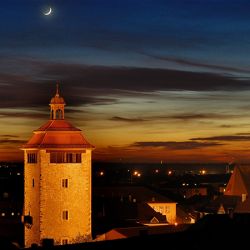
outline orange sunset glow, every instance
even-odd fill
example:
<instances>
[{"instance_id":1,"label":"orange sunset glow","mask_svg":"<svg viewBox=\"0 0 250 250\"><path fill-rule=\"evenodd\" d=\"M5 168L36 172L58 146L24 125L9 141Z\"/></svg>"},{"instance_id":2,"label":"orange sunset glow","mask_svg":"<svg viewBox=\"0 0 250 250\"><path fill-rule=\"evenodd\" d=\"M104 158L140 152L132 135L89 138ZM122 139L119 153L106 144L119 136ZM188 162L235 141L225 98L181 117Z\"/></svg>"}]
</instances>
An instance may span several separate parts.
<instances>
[{"instance_id":1,"label":"orange sunset glow","mask_svg":"<svg viewBox=\"0 0 250 250\"><path fill-rule=\"evenodd\" d=\"M65 109L65 117L70 119L74 125L83 130L89 140L95 142L94 160L103 161L148 162L218 162L249 161L250 157L248 153L250 124L247 109L240 109L239 105L247 105L247 101L236 95L233 101L229 98L225 99L222 93L213 96L212 100L206 98L207 94L196 92L167 92L155 93L133 97L113 96L116 101L107 101L112 97L104 95L106 103L73 106L69 101ZM1 147L0 156L1 161L21 161L23 156L19 148L30 137L30 132L37 128L42 123L49 119L48 100L41 109L32 107L11 109L1 109ZM67 99L67 91L63 91L65 87L62 83L61 88L66 100L69 99L73 100L77 93L72 91ZM52 83L48 86L48 92L53 93L56 84ZM34 101L40 90L37 89L33 93ZM225 110L227 106L231 107L230 112ZM223 106L218 107L218 103L223 102Z\"/></svg>"}]
</instances>

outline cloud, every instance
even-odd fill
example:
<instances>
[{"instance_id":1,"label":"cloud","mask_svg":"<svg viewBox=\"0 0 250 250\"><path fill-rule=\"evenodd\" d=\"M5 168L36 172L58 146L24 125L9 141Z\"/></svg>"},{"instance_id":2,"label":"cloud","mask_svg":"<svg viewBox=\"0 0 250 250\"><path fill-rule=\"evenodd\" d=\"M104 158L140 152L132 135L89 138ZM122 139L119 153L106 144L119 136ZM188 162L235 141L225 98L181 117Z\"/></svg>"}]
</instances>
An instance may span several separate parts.
<instances>
[{"instance_id":1,"label":"cloud","mask_svg":"<svg viewBox=\"0 0 250 250\"><path fill-rule=\"evenodd\" d=\"M234 77L211 73L191 72L174 70L157 68L147 68L125 67L118 67L88 66L72 64L58 64L50 64L49 67L44 67L42 73L46 75L50 75L55 78L62 79L63 82L74 84L75 86L89 88L121 90L128 90L145 92L165 90L192 90L196 91L219 90L232 90L242 88L250 88L250 81L237 79Z\"/></svg>"},{"instance_id":2,"label":"cloud","mask_svg":"<svg viewBox=\"0 0 250 250\"><path fill-rule=\"evenodd\" d=\"M185 66L190 66L199 68L215 70L220 71L224 71L240 73L250 73L250 70L241 68L225 66L221 65L216 65L199 62L191 60L183 59L175 57L166 56L162 56L149 54L143 53L145 55L155 59L161 60L178 64Z\"/></svg>"},{"instance_id":3,"label":"cloud","mask_svg":"<svg viewBox=\"0 0 250 250\"><path fill-rule=\"evenodd\" d=\"M192 138L189 140L196 141L250 141L250 135L225 135L224 136L220 136L206 137L202 137Z\"/></svg>"},{"instance_id":4,"label":"cloud","mask_svg":"<svg viewBox=\"0 0 250 250\"><path fill-rule=\"evenodd\" d=\"M218 127L223 128L230 128L235 127L233 125L223 124Z\"/></svg>"},{"instance_id":5,"label":"cloud","mask_svg":"<svg viewBox=\"0 0 250 250\"><path fill-rule=\"evenodd\" d=\"M212 113L181 113L183 114L179 114L168 116L160 116L157 118L163 119L167 119L184 120L195 120L212 119L221 119L228 118L228 117L232 119L235 116L233 115L220 114ZM238 115L235 117L239 117Z\"/></svg>"},{"instance_id":6,"label":"cloud","mask_svg":"<svg viewBox=\"0 0 250 250\"><path fill-rule=\"evenodd\" d=\"M112 117L110 120L115 121L130 122L142 122L147 121L147 120L140 118L128 118L117 116Z\"/></svg>"},{"instance_id":7,"label":"cloud","mask_svg":"<svg viewBox=\"0 0 250 250\"><path fill-rule=\"evenodd\" d=\"M249 132L246 132L242 133L238 133L235 135L242 135L246 136L250 135L250 133Z\"/></svg>"},{"instance_id":8,"label":"cloud","mask_svg":"<svg viewBox=\"0 0 250 250\"><path fill-rule=\"evenodd\" d=\"M27 140L22 140L8 139L0 139L0 144L22 144L27 142Z\"/></svg>"},{"instance_id":9,"label":"cloud","mask_svg":"<svg viewBox=\"0 0 250 250\"><path fill-rule=\"evenodd\" d=\"M1 72L0 70L0 85L4 85L0 93L0 107L4 108L23 107L40 107L49 102L55 91L55 83L60 81L62 93L66 93L66 101L69 106L94 105L107 105L119 102L119 97L124 96L129 96L152 95L152 93L159 91L173 91L177 90L184 91L211 91L224 90L229 91L250 89L250 81L246 80L238 79L232 76L210 73L194 72L157 68L120 67L116 66L110 67L98 66L94 66L72 63L68 63L52 62L29 58L7 58L5 63L1 58L0 65L2 67L8 63L12 66ZM114 95L119 96L114 99ZM14 68L16 71L12 72Z\"/></svg>"},{"instance_id":10,"label":"cloud","mask_svg":"<svg viewBox=\"0 0 250 250\"><path fill-rule=\"evenodd\" d=\"M11 135L0 135L0 144L22 144L27 142L27 140L16 139L19 138L19 136Z\"/></svg>"},{"instance_id":11,"label":"cloud","mask_svg":"<svg viewBox=\"0 0 250 250\"><path fill-rule=\"evenodd\" d=\"M7 138L5 137L10 138L18 138L20 137L16 135L12 135L6 134L4 135L0 135L0 139L2 137Z\"/></svg>"},{"instance_id":12,"label":"cloud","mask_svg":"<svg viewBox=\"0 0 250 250\"><path fill-rule=\"evenodd\" d=\"M172 150L189 150L202 148L206 147L210 147L223 145L223 144L211 142L203 142L185 141L180 142L174 141L154 141L156 142L151 141L145 142L136 142L130 145L133 147L161 147Z\"/></svg>"},{"instance_id":13,"label":"cloud","mask_svg":"<svg viewBox=\"0 0 250 250\"><path fill-rule=\"evenodd\" d=\"M0 118L7 117L18 118L35 119L48 119L49 117L49 112L44 113L40 113L33 111L35 112L12 112L0 110Z\"/></svg>"},{"instance_id":14,"label":"cloud","mask_svg":"<svg viewBox=\"0 0 250 250\"><path fill-rule=\"evenodd\" d=\"M110 120L116 121L133 122L141 122L159 120L176 120L187 121L198 120L217 119L222 119L229 118L231 119L235 117L236 118L240 117L240 115L229 115L225 114L205 113L201 113L197 114L193 113L181 113L183 114L179 114L167 116L148 116L137 118L132 118L116 116L112 117Z\"/></svg>"}]
</instances>

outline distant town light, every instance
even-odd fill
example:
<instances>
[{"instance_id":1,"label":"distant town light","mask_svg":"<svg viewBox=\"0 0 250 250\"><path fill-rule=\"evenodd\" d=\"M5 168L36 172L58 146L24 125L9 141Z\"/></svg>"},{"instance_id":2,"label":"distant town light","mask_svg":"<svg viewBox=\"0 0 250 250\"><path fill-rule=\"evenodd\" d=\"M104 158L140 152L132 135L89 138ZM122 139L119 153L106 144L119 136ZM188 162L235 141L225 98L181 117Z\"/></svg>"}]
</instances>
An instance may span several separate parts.
<instances>
[{"instance_id":1,"label":"distant town light","mask_svg":"<svg viewBox=\"0 0 250 250\"><path fill-rule=\"evenodd\" d=\"M8 198L9 197L9 193L8 192L4 192L3 195L4 198Z\"/></svg>"},{"instance_id":2,"label":"distant town light","mask_svg":"<svg viewBox=\"0 0 250 250\"><path fill-rule=\"evenodd\" d=\"M2 211L1 216L3 216L4 218L5 214L4 211L3 213Z\"/></svg>"},{"instance_id":3,"label":"distant town light","mask_svg":"<svg viewBox=\"0 0 250 250\"><path fill-rule=\"evenodd\" d=\"M206 173L206 169L205 171L204 169L200 171L200 174L205 175Z\"/></svg>"},{"instance_id":4,"label":"distant town light","mask_svg":"<svg viewBox=\"0 0 250 250\"><path fill-rule=\"evenodd\" d=\"M186 184L187 183L182 183L182 186L185 186Z\"/></svg>"},{"instance_id":5,"label":"distant town light","mask_svg":"<svg viewBox=\"0 0 250 250\"><path fill-rule=\"evenodd\" d=\"M134 171L133 174L134 176L141 177L141 173L138 171Z\"/></svg>"},{"instance_id":6,"label":"distant town light","mask_svg":"<svg viewBox=\"0 0 250 250\"><path fill-rule=\"evenodd\" d=\"M172 175L172 171L170 169L168 172L168 175Z\"/></svg>"},{"instance_id":7,"label":"distant town light","mask_svg":"<svg viewBox=\"0 0 250 250\"><path fill-rule=\"evenodd\" d=\"M103 176L104 174L104 172L102 170L100 173L100 176Z\"/></svg>"},{"instance_id":8,"label":"distant town light","mask_svg":"<svg viewBox=\"0 0 250 250\"><path fill-rule=\"evenodd\" d=\"M20 174L21 173L17 172L17 175L20 176Z\"/></svg>"},{"instance_id":9,"label":"distant town light","mask_svg":"<svg viewBox=\"0 0 250 250\"><path fill-rule=\"evenodd\" d=\"M13 212L12 211L11 216L14 216L16 214Z\"/></svg>"},{"instance_id":10,"label":"distant town light","mask_svg":"<svg viewBox=\"0 0 250 250\"><path fill-rule=\"evenodd\" d=\"M156 168L155 173L159 173L159 170L157 169Z\"/></svg>"},{"instance_id":11,"label":"distant town light","mask_svg":"<svg viewBox=\"0 0 250 250\"><path fill-rule=\"evenodd\" d=\"M178 226L178 223L176 222L173 224L176 226Z\"/></svg>"}]
</instances>

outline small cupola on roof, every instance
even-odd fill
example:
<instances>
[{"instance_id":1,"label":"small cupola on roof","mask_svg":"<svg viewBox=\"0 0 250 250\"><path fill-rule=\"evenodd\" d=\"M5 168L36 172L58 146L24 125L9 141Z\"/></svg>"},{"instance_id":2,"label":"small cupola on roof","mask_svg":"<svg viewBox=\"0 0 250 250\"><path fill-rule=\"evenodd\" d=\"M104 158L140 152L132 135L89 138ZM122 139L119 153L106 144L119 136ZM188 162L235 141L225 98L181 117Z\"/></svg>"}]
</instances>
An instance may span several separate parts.
<instances>
[{"instance_id":1,"label":"small cupola on roof","mask_svg":"<svg viewBox=\"0 0 250 250\"><path fill-rule=\"evenodd\" d=\"M64 110L65 102L63 98L59 94L59 84L57 84L56 91L56 93L54 97L52 97L49 106L50 104L50 119L53 120L63 120L64 118Z\"/></svg>"},{"instance_id":2,"label":"small cupola on roof","mask_svg":"<svg viewBox=\"0 0 250 250\"><path fill-rule=\"evenodd\" d=\"M39 128L35 130L33 135L27 143L23 147L23 149L36 149L40 148L53 149L59 149L57 148L68 150L68 148L77 150L88 149L93 149L94 147L89 143L81 132L81 130L75 127L69 122L64 118L64 110L65 102L63 98L59 94L59 87L57 83L56 95L51 99L50 106L50 120L44 124Z\"/></svg>"}]
</instances>

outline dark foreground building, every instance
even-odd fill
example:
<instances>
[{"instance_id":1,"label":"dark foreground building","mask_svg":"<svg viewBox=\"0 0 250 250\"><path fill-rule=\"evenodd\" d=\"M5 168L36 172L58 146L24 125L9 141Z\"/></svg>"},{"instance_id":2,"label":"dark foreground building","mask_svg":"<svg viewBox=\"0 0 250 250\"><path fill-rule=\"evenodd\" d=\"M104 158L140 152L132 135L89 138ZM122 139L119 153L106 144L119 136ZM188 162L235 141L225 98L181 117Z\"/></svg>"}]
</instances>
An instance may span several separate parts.
<instances>
[{"instance_id":1,"label":"dark foreground building","mask_svg":"<svg viewBox=\"0 0 250 250\"><path fill-rule=\"evenodd\" d=\"M49 249L62 250L82 250L86 249L90 250L103 249L107 250L126 249L193 249L200 249L204 250L219 249L248 249L247 245L249 240L249 236L250 218L248 214L239 214L241 215L236 215L232 218L228 215L210 215L206 216L193 225L187 230L182 232L157 235L151 235L143 234L140 236L122 240L105 241L77 244L73 245L53 246L50 241L44 241L43 246L39 247L35 246L29 249L41 249L45 250ZM15 245L11 245L9 242L1 240L1 249L19 249Z\"/></svg>"}]
</instances>

